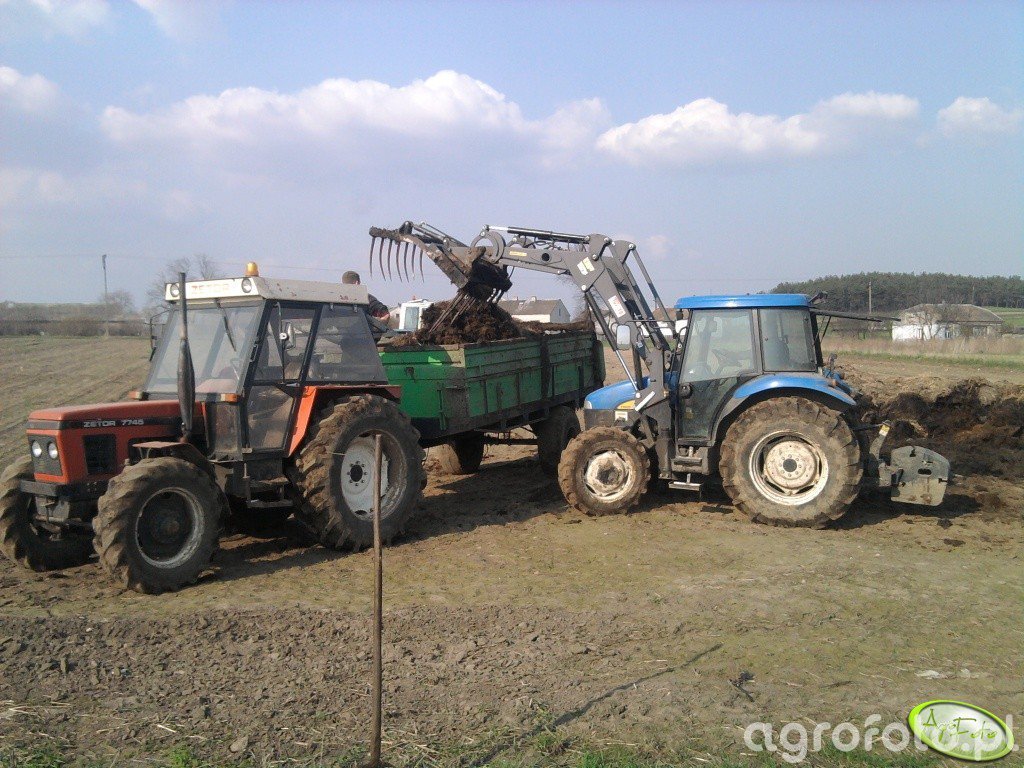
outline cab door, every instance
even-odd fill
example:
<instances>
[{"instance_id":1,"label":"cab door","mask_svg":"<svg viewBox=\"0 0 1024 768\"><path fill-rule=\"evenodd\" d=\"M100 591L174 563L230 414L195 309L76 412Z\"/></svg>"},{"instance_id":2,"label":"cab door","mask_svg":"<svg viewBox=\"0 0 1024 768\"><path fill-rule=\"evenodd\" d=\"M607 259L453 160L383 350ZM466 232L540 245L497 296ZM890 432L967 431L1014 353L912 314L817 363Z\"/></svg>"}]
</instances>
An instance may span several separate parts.
<instances>
[{"instance_id":1,"label":"cab door","mask_svg":"<svg viewBox=\"0 0 1024 768\"><path fill-rule=\"evenodd\" d=\"M707 444L716 415L736 387L758 374L760 366L756 349L754 319L750 309L711 309L693 311L690 319L679 379L681 391L676 411L677 437L687 444ZM689 395L681 396L688 389Z\"/></svg>"},{"instance_id":2,"label":"cab door","mask_svg":"<svg viewBox=\"0 0 1024 768\"><path fill-rule=\"evenodd\" d=\"M266 314L260 343L256 354L249 392L245 404L248 446L251 451L279 450L284 447L293 411L299 399L304 378L306 354L312 332L316 309L271 304Z\"/></svg>"}]
</instances>

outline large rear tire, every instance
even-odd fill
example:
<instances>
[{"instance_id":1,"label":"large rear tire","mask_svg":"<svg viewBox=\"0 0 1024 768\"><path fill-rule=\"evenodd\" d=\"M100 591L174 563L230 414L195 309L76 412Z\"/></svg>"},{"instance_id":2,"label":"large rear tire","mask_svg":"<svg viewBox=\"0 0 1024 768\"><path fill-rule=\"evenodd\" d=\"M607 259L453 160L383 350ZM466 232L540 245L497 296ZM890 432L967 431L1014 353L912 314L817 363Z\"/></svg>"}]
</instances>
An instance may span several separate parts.
<instances>
[{"instance_id":1,"label":"large rear tire","mask_svg":"<svg viewBox=\"0 0 1024 768\"><path fill-rule=\"evenodd\" d=\"M35 497L20 491L20 479L34 479L31 458L26 457L10 465L0 476L0 548L6 557L22 567L36 571L47 571L77 566L86 562L92 553L92 544L87 536L76 536L69 531L52 532L34 522L35 506Z\"/></svg>"},{"instance_id":2,"label":"large rear tire","mask_svg":"<svg viewBox=\"0 0 1024 768\"><path fill-rule=\"evenodd\" d=\"M433 450L441 471L446 474L455 475L463 475L472 474L478 471L483 457L485 445L483 433L473 433L459 436L446 443L436 446Z\"/></svg>"},{"instance_id":3,"label":"large rear tire","mask_svg":"<svg viewBox=\"0 0 1024 768\"><path fill-rule=\"evenodd\" d=\"M373 542L372 485L375 434L382 434L382 453L381 535L387 544L403 530L419 499L425 480L423 469L424 452L419 445L419 435L408 418L394 403L376 395L359 395L337 403L311 430L311 434L296 461L293 474L294 488L298 495L298 516L314 533L323 545L337 549L348 547L358 551Z\"/></svg>"},{"instance_id":4,"label":"large rear tire","mask_svg":"<svg viewBox=\"0 0 1024 768\"><path fill-rule=\"evenodd\" d=\"M207 472L189 461L172 457L158 457L144 460L128 467L110 481L106 493L99 499L97 516L93 520L94 544L102 565L117 582L130 589L147 594L174 591L194 582L209 564L218 545L221 522L227 514L227 503L224 495Z\"/></svg>"},{"instance_id":5,"label":"large rear tire","mask_svg":"<svg viewBox=\"0 0 1024 768\"><path fill-rule=\"evenodd\" d=\"M841 517L858 494L862 472L859 443L841 414L812 401L795 397L783 397L757 403L741 414L729 428L722 445L719 466L724 488L736 506L754 521L780 526L820 528Z\"/></svg>"},{"instance_id":6,"label":"large rear tire","mask_svg":"<svg viewBox=\"0 0 1024 768\"><path fill-rule=\"evenodd\" d=\"M570 506L589 515L598 516L625 512L636 503L646 490L650 473L650 461L644 446L631 434L623 430L610 427L598 427L583 432L572 440L563 452L558 468L558 479L561 490Z\"/></svg>"},{"instance_id":7,"label":"large rear tire","mask_svg":"<svg viewBox=\"0 0 1024 768\"><path fill-rule=\"evenodd\" d=\"M581 431L578 417L574 410L566 406L557 406L550 411L548 418L538 423L535 427L537 439L538 460L545 472L553 476L557 475L559 464L563 453L569 444Z\"/></svg>"}]
</instances>

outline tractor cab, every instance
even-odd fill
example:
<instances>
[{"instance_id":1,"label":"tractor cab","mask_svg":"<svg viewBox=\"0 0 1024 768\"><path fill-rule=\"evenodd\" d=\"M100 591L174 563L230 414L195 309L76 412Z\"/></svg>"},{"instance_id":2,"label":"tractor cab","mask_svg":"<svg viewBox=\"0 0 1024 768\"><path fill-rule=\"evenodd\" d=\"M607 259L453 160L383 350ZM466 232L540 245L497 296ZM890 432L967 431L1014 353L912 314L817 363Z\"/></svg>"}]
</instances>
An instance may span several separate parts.
<instances>
[{"instance_id":1,"label":"tractor cab","mask_svg":"<svg viewBox=\"0 0 1024 768\"><path fill-rule=\"evenodd\" d=\"M254 277L186 283L189 346L195 379L195 398L202 416L199 430L202 447L213 462L287 453L298 413L306 390L351 385L386 385L386 379L366 315L366 289L361 286L271 279ZM179 347L182 317L178 284L167 285L166 300L173 306L153 355L150 372L139 396L143 399L177 398Z\"/></svg>"},{"instance_id":2,"label":"tractor cab","mask_svg":"<svg viewBox=\"0 0 1024 768\"><path fill-rule=\"evenodd\" d=\"M849 400L850 389L839 378L823 376L817 325L808 297L800 294L770 294L730 296L700 296L681 298L675 305L679 325L686 328L679 337L676 353L671 357L669 376L677 385L677 437L688 444L706 444L713 439L717 419L730 410L731 401L769 389L815 387L842 393Z\"/></svg>"}]
</instances>

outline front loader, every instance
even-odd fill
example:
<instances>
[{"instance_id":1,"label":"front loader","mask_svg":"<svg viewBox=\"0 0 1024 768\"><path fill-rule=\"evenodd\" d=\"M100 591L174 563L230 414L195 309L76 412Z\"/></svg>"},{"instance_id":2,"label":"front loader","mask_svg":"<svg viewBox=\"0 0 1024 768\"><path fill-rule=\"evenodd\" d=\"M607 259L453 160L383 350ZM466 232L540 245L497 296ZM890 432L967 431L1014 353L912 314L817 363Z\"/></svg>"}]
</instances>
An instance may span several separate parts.
<instances>
[{"instance_id":1,"label":"front loader","mask_svg":"<svg viewBox=\"0 0 1024 768\"><path fill-rule=\"evenodd\" d=\"M821 527L842 516L862 488L886 488L897 502L939 505L951 474L947 459L918 445L897 448L884 460L880 452L889 426L862 424L858 395L832 364L822 360L820 340L832 313L820 307L822 297L791 295L708 296L679 299L671 311L664 305L633 243L599 234L580 235L525 228L486 226L469 245L429 225L406 222L396 229L371 228L371 255L382 271L397 258L400 278L426 253L459 289L440 325L475 301L494 301L511 286L511 273L516 267L571 277L581 291L594 318L629 378L589 394L584 405L585 430L564 449L558 468L559 485L569 504L591 515L623 512L639 501L653 476L674 489L696 491L710 478L717 476L734 503L754 521L783 526ZM634 264L644 284L633 273Z\"/></svg>"},{"instance_id":2,"label":"front loader","mask_svg":"<svg viewBox=\"0 0 1024 768\"><path fill-rule=\"evenodd\" d=\"M360 286L262 278L253 264L244 277L167 285L165 297L172 307L143 388L128 402L41 409L28 416L26 456L0 475L0 551L16 563L40 571L85 563L95 549L104 568L123 586L150 594L174 589L195 581L210 562L226 518L231 514L242 522L295 513L327 547L359 549L372 543L372 480L375 434L383 436L382 531L385 541L398 534L412 512L424 485L420 436L398 405L400 389L388 383L366 314L367 292Z\"/></svg>"}]
</instances>

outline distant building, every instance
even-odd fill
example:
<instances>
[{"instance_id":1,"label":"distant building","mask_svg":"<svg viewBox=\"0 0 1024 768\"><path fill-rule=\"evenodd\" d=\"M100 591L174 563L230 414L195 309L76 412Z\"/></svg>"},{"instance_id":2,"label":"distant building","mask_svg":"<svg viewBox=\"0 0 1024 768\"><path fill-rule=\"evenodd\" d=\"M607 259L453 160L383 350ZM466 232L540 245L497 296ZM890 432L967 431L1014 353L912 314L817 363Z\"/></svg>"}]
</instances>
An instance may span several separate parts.
<instances>
[{"instance_id":1,"label":"distant building","mask_svg":"<svg viewBox=\"0 0 1024 768\"><path fill-rule=\"evenodd\" d=\"M892 340L918 340L947 339L961 337L999 335L1003 321L998 315L986 309L968 304L920 304L910 308L901 313L899 321L892 325Z\"/></svg>"},{"instance_id":2,"label":"distant building","mask_svg":"<svg viewBox=\"0 0 1024 768\"><path fill-rule=\"evenodd\" d=\"M519 299L503 300L499 302L499 306L519 321L562 324L571 322L571 316L562 301L557 299L551 300L532 297L524 300Z\"/></svg>"}]
</instances>

